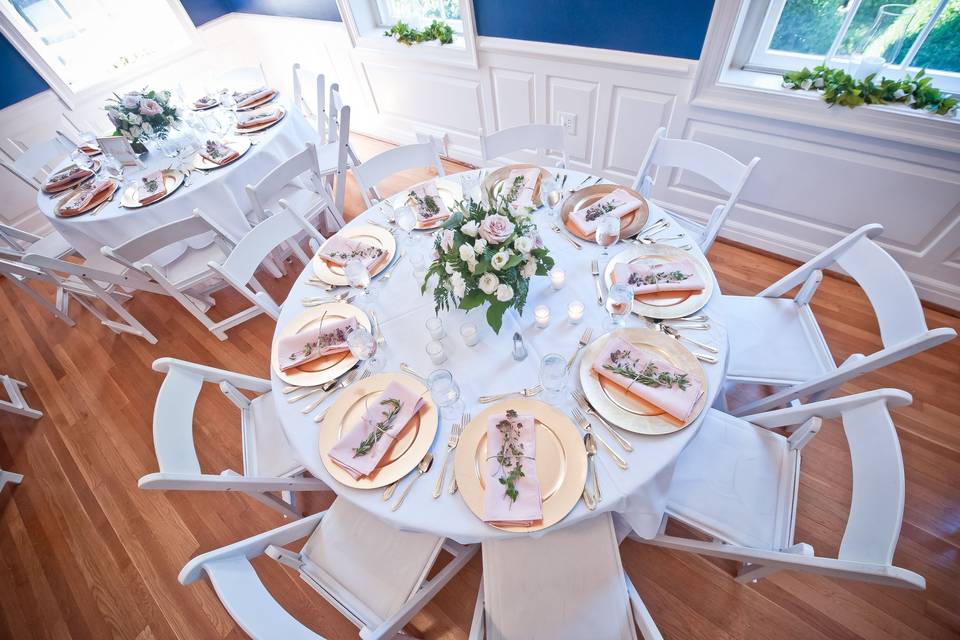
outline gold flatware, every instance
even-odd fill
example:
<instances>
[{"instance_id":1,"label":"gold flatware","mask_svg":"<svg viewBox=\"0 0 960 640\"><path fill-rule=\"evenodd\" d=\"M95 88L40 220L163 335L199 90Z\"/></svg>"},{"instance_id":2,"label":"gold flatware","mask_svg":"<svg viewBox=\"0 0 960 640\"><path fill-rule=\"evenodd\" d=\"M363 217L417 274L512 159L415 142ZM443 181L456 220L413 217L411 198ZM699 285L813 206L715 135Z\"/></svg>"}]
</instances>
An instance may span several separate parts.
<instances>
[{"instance_id":1,"label":"gold flatware","mask_svg":"<svg viewBox=\"0 0 960 640\"><path fill-rule=\"evenodd\" d=\"M417 466L416 473L412 478L398 499L396 503L392 506L391 511L396 511L402 504L412 488L418 479L429 471L433 462L433 457L432 453L428 452Z\"/></svg>"},{"instance_id":2,"label":"gold flatware","mask_svg":"<svg viewBox=\"0 0 960 640\"><path fill-rule=\"evenodd\" d=\"M659 324L658 327L665 333L679 340L685 340L690 343L713 354L719 354L719 349L713 346L688 337L679 333L678 329L671 325L667 325Z\"/></svg>"},{"instance_id":3,"label":"gold flatware","mask_svg":"<svg viewBox=\"0 0 960 640\"><path fill-rule=\"evenodd\" d=\"M591 273L592 273L595 285L598 305L603 306L604 300L603 292L600 280L599 262L596 258L591 261Z\"/></svg>"},{"instance_id":4,"label":"gold flatware","mask_svg":"<svg viewBox=\"0 0 960 640\"><path fill-rule=\"evenodd\" d=\"M592 496L585 484L583 496L585 504L589 510L595 510L596 506L602 499L602 495L599 486L596 465L594 458L597 452L597 448L595 440L590 432L583 435L585 449L587 453L588 466L589 474L592 479L593 489Z\"/></svg>"},{"instance_id":5,"label":"gold flatware","mask_svg":"<svg viewBox=\"0 0 960 640\"><path fill-rule=\"evenodd\" d=\"M567 369L570 369L573 365L576 358L580 351L589 343L592 336L593 329L589 327L584 330L584 331L578 343L578 345L575 351L567 361Z\"/></svg>"},{"instance_id":6,"label":"gold flatware","mask_svg":"<svg viewBox=\"0 0 960 640\"><path fill-rule=\"evenodd\" d=\"M581 409L574 407L571 412L571 415L581 428L588 433L592 434L596 440L606 451L620 468L624 470L628 469L628 463L618 454L613 449L606 441L593 431L592 424L580 410Z\"/></svg>"},{"instance_id":7,"label":"gold flatware","mask_svg":"<svg viewBox=\"0 0 960 640\"><path fill-rule=\"evenodd\" d=\"M555 224L551 224L551 229L572 244L577 250L583 249L579 242L578 242L567 234L562 231L559 226Z\"/></svg>"},{"instance_id":8,"label":"gold flatware","mask_svg":"<svg viewBox=\"0 0 960 640\"><path fill-rule=\"evenodd\" d=\"M589 403L585 395L580 390L574 390L572 395L577 403L584 412L596 418L606 429L610 434L625 451L632 452L633 448L632 444L620 435L615 428L600 415Z\"/></svg>"},{"instance_id":9,"label":"gold flatware","mask_svg":"<svg viewBox=\"0 0 960 640\"><path fill-rule=\"evenodd\" d=\"M396 489L400 481L401 480L396 480L388 485L385 489L382 496L383 501L389 501Z\"/></svg>"},{"instance_id":10,"label":"gold flatware","mask_svg":"<svg viewBox=\"0 0 960 640\"><path fill-rule=\"evenodd\" d=\"M494 402L514 395L518 395L527 398L533 397L543 391L543 386L538 384L532 387L522 389L518 391L489 395L480 396L478 399L479 403L486 404Z\"/></svg>"},{"instance_id":11,"label":"gold flatware","mask_svg":"<svg viewBox=\"0 0 960 640\"><path fill-rule=\"evenodd\" d=\"M434 499L438 498L441 494L445 478L446 471L452 451L456 448L463 429L470 419L469 414L465 411L459 423L454 425L448 440L447 447L441 467L440 473L435 483L434 489L432 494Z\"/></svg>"},{"instance_id":12,"label":"gold flatware","mask_svg":"<svg viewBox=\"0 0 960 640\"><path fill-rule=\"evenodd\" d=\"M292 404L309 396L319 391L331 391L340 381L345 379L347 375L355 374L357 365L355 365L342 375L322 384L305 387L285 387L284 394L288 393L286 389L293 389L291 390L302 389L305 393L288 398L288 402Z\"/></svg>"},{"instance_id":13,"label":"gold flatware","mask_svg":"<svg viewBox=\"0 0 960 640\"><path fill-rule=\"evenodd\" d=\"M344 376L344 379L334 388L329 391L321 397L302 409L302 413L306 415L310 413L314 410L333 393L337 390L344 388L355 381L358 382L366 379L371 375L370 371L364 370L362 374L357 378L355 370L352 375ZM325 416L325 411L313 419L318 423L321 422Z\"/></svg>"}]
</instances>

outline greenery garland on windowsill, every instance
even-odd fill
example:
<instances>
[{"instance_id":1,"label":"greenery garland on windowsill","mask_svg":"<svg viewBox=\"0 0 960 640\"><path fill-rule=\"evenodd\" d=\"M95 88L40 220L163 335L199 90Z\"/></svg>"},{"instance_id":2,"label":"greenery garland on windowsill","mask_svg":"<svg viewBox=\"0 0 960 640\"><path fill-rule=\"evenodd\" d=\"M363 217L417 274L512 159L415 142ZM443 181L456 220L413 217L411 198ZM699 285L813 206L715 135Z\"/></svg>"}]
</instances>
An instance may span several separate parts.
<instances>
[{"instance_id":1,"label":"greenery garland on windowsill","mask_svg":"<svg viewBox=\"0 0 960 640\"><path fill-rule=\"evenodd\" d=\"M862 80L857 80L841 69L832 69L820 64L811 71L806 67L799 71L784 73L783 78L783 87L794 90L821 90L824 101L832 105L837 104L851 108L866 104L903 104L912 108L950 117L955 117L959 100L944 94L931 84L933 79L925 74L925 70L921 70L914 77L907 73L901 81L884 78L877 79L875 74L870 74Z\"/></svg>"},{"instance_id":2,"label":"greenery garland on windowsill","mask_svg":"<svg viewBox=\"0 0 960 640\"><path fill-rule=\"evenodd\" d=\"M421 43L434 40L438 40L441 45L450 44L453 42L453 30L448 24L435 20L427 27L422 30L413 28L401 20L398 20L390 29L384 32L384 36L389 37L395 37L398 42L410 46L416 43Z\"/></svg>"}]
</instances>

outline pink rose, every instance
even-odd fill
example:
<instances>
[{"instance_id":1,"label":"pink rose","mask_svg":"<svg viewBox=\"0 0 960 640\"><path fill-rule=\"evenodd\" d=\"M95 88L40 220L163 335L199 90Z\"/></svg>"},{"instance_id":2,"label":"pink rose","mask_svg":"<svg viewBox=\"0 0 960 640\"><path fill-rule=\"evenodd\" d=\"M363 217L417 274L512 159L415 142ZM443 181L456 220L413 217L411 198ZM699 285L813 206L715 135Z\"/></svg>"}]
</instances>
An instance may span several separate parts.
<instances>
[{"instance_id":1,"label":"pink rose","mask_svg":"<svg viewBox=\"0 0 960 640\"><path fill-rule=\"evenodd\" d=\"M141 115L148 116L154 116L162 113L162 108L159 103L151 99L145 99L140 102L140 106L139 110Z\"/></svg>"},{"instance_id":2,"label":"pink rose","mask_svg":"<svg viewBox=\"0 0 960 640\"><path fill-rule=\"evenodd\" d=\"M480 224L479 235L491 245L496 245L504 243L514 232L514 224L507 217L497 214L488 216Z\"/></svg>"},{"instance_id":3,"label":"pink rose","mask_svg":"<svg viewBox=\"0 0 960 640\"><path fill-rule=\"evenodd\" d=\"M454 231L449 229L442 231L440 239L440 245L441 249L445 252L449 252L453 248L454 244Z\"/></svg>"},{"instance_id":4,"label":"pink rose","mask_svg":"<svg viewBox=\"0 0 960 640\"><path fill-rule=\"evenodd\" d=\"M122 102L123 106L129 110L136 109L140 103L140 95L134 92L123 95Z\"/></svg>"}]
</instances>

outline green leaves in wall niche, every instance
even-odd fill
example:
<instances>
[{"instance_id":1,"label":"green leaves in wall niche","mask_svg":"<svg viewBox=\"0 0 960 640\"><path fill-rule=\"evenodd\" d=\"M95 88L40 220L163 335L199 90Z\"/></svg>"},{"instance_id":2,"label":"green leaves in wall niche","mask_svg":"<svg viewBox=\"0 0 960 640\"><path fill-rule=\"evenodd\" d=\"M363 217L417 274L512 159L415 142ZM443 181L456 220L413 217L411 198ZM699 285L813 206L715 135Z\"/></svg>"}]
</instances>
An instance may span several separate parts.
<instances>
[{"instance_id":1,"label":"green leaves in wall niche","mask_svg":"<svg viewBox=\"0 0 960 640\"><path fill-rule=\"evenodd\" d=\"M384 32L384 36L391 37L395 37L397 41L408 46L415 44L434 40L438 40L441 45L453 43L453 30L448 24L435 20L427 27L422 30L413 28L401 20L398 20L389 30Z\"/></svg>"},{"instance_id":2,"label":"green leaves in wall niche","mask_svg":"<svg viewBox=\"0 0 960 640\"><path fill-rule=\"evenodd\" d=\"M913 109L920 109L940 115L955 116L959 99L948 96L932 85L932 80L922 69L913 76L907 73L901 81L878 77L871 73L862 80L857 80L841 69L833 69L820 65L811 70L806 67L799 71L784 73L782 86L794 90L812 90L821 91L824 100L831 105L837 104L852 108L865 104L890 104L897 103L907 105Z\"/></svg>"}]
</instances>

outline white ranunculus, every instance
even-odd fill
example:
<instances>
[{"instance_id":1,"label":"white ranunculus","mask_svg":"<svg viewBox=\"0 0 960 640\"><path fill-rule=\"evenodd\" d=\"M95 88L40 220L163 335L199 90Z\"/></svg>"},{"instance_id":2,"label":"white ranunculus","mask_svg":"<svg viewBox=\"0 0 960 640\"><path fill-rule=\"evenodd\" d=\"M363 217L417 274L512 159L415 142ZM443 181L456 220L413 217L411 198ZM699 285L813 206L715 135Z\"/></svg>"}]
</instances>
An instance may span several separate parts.
<instances>
[{"instance_id":1,"label":"white ranunculus","mask_svg":"<svg viewBox=\"0 0 960 640\"><path fill-rule=\"evenodd\" d=\"M122 102L123 106L128 109L135 109L139 106L140 102L140 95L134 92L123 95Z\"/></svg>"},{"instance_id":2,"label":"white ranunculus","mask_svg":"<svg viewBox=\"0 0 960 640\"><path fill-rule=\"evenodd\" d=\"M142 132L141 128L138 126L131 126L129 129L129 133L131 138L139 138Z\"/></svg>"},{"instance_id":3,"label":"white ranunculus","mask_svg":"<svg viewBox=\"0 0 960 640\"><path fill-rule=\"evenodd\" d=\"M162 90L157 95L157 101L162 104L167 104L172 96L171 92L167 90Z\"/></svg>"},{"instance_id":4,"label":"white ranunculus","mask_svg":"<svg viewBox=\"0 0 960 640\"><path fill-rule=\"evenodd\" d=\"M132 113L127 116L127 121L132 124L138 125L142 123L143 119L139 114Z\"/></svg>"},{"instance_id":5,"label":"white ranunculus","mask_svg":"<svg viewBox=\"0 0 960 640\"><path fill-rule=\"evenodd\" d=\"M470 262L476 260L475 255L472 246L468 244L463 244L458 247L458 252L461 259L466 262Z\"/></svg>"},{"instance_id":6,"label":"white ranunculus","mask_svg":"<svg viewBox=\"0 0 960 640\"><path fill-rule=\"evenodd\" d=\"M487 246L487 242L482 238L478 238L473 245L474 252L478 255L483 253Z\"/></svg>"},{"instance_id":7,"label":"white ranunculus","mask_svg":"<svg viewBox=\"0 0 960 640\"><path fill-rule=\"evenodd\" d=\"M478 284L479 288L486 294L493 294L497 289L500 283L496 275L486 272L480 278Z\"/></svg>"},{"instance_id":8,"label":"white ranunculus","mask_svg":"<svg viewBox=\"0 0 960 640\"><path fill-rule=\"evenodd\" d=\"M497 288L495 294L496 299L502 302L506 302L510 300L514 297L514 291L509 285L505 284L500 284Z\"/></svg>"},{"instance_id":9,"label":"white ranunculus","mask_svg":"<svg viewBox=\"0 0 960 640\"><path fill-rule=\"evenodd\" d=\"M479 224L475 221L470 221L461 226L461 232L470 237L474 238L477 236L479 229Z\"/></svg>"},{"instance_id":10,"label":"white ranunculus","mask_svg":"<svg viewBox=\"0 0 960 640\"><path fill-rule=\"evenodd\" d=\"M510 259L510 253L507 251L499 251L492 257L491 262L491 266L496 270L502 270Z\"/></svg>"},{"instance_id":11,"label":"white ranunculus","mask_svg":"<svg viewBox=\"0 0 960 640\"><path fill-rule=\"evenodd\" d=\"M533 248L534 243L532 239L528 236L519 236L514 242L514 247L518 252L522 254L526 254L530 252Z\"/></svg>"},{"instance_id":12,"label":"white ranunculus","mask_svg":"<svg viewBox=\"0 0 960 640\"><path fill-rule=\"evenodd\" d=\"M529 278L535 275L537 270L537 263L536 259L531 257L522 266L520 270L520 275L526 278Z\"/></svg>"},{"instance_id":13,"label":"white ranunculus","mask_svg":"<svg viewBox=\"0 0 960 640\"><path fill-rule=\"evenodd\" d=\"M801 89L805 90L809 90L813 85L813 81L810 78L803 80L800 85Z\"/></svg>"},{"instance_id":14,"label":"white ranunculus","mask_svg":"<svg viewBox=\"0 0 960 640\"><path fill-rule=\"evenodd\" d=\"M454 296L458 298L463 298L466 291L466 282L462 275L457 272L452 275L450 279Z\"/></svg>"},{"instance_id":15,"label":"white ranunculus","mask_svg":"<svg viewBox=\"0 0 960 640\"><path fill-rule=\"evenodd\" d=\"M454 231L449 229L445 229L440 234L440 245L441 249L445 252L449 252L453 248L454 244Z\"/></svg>"}]
</instances>

